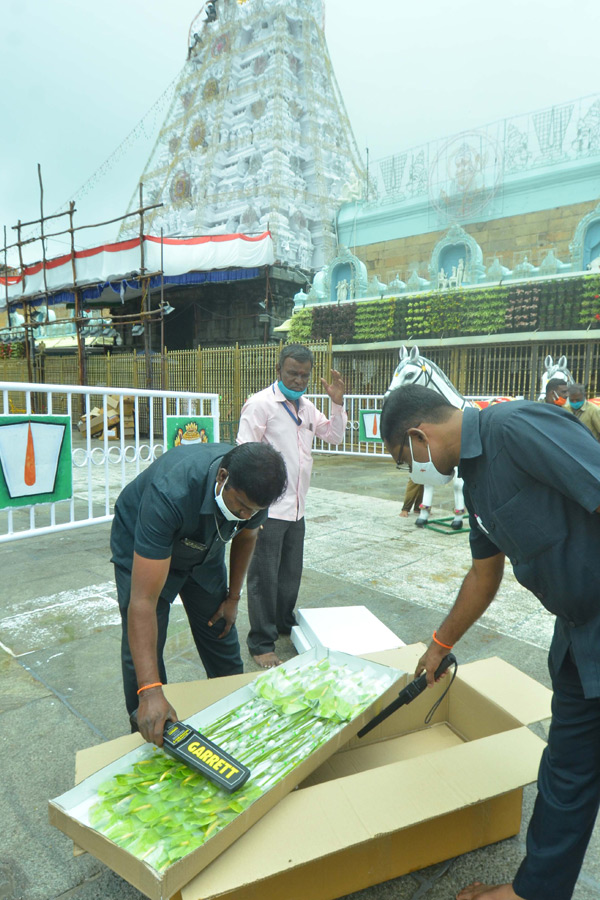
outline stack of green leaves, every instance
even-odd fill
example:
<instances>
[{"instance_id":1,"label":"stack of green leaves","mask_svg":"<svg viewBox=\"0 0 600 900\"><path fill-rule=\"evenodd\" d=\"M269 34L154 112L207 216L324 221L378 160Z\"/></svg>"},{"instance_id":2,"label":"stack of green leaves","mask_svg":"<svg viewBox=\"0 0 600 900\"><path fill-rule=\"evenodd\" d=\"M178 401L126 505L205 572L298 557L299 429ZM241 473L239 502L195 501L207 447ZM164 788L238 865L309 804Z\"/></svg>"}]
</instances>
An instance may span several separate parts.
<instances>
[{"instance_id":1,"label":"stack of green leaves","mask_svg":"<svg viewBox=\"0 0 600 900\"><path fill-rule=\"evenodd\" d=\"M289 773L349 721L357 716L393 682L396 673L378 676L368 669L356 672L345 666L334 665L325 659L289 671L278 667L258 677L254 683L255 697L201 729L204 734L253 771L250 780L237 792L231 795L155 747L146 758L135 763L131 771L116 775L98 788L99 799L90 809L90 824L117 844L160 871L201 846Z\"/></svg>"}]
</instances>

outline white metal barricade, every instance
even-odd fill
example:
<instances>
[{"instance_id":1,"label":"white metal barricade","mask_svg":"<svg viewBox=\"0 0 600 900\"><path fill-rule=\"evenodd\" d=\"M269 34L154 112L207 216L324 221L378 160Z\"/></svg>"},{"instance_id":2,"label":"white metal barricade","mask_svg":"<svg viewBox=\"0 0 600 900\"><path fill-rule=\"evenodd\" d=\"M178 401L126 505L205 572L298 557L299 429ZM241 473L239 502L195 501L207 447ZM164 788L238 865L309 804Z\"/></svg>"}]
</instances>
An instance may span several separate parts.
<instances>
[{"instance_id":1,"label":"white metal barricade","mask_svg":"<svg viewBox=\"0 0 600 900\"><path fill-rule=\"evenodd\" d=\"M363 421L364 432L364 413L368 415L370 411L380 411L383 403L384 395L345 395L344 404L348 417L348 421L343 441L338 445L329 444L316 437L313 446L313 452L334 455L349 455L365 457L386 457L386 453L382 442L371 430L370 434L361 435L361 417ZM325 394L306 395L326 416L330 417L330 398ZM361 440L361 436L372 439Z\"/></svg>"},{"instance_id":2,"label":"white metal barricade","mask_svg":"<svg viewBox=\"0 0 600 900\"><path fill-rule=\"evenodd\" d=\"M173 444L168 429L173 427L173 417L201 419L209 423L213 441L219 441L219 397L215 394L121 388L0 382L2 401L0 432L6 437L0 442L1 486L5 507L0 510L0 542L4 542L78 528L112 521L114 502L123 487ZM38 495L29 506L25 495L15 500L7 487L9 480L8 465L22 450L15 450L2 426L31 421L43 425L48 416L65 422L64 431L68 430L71 450L69 485L71 489L68 499L44 501L44 495ZM123 426L115 440L109 422L111 415L106 402L108 395L119 399L115 411L121 423L133 419L132 434L126 434ZM90 414L95 407L101 408L102 438L93 437L88 426L85 435L80 433L77 423L82 415L90 422ZM131 416L125 414L126 398L134 398ZM18 477L22 479L22 465Z\"/></svg>"},{"instance_id":3,"label":"white metal barricade","mask_svg":"<svg viewBox=\"0 0 600 900\"><path fill-rule=\"evenodd\" d=\"M343 441L338 445L331 445L316 437L313 444L313 452L332 455L348 455L373 458L389 458L379 434L378 420L368 413L381 410L384 399L383 393L376 395L344 395L344 406L349 417ZM330 417L330 400L327 394L306 395L326 416ZM488 401L496 399L493 395L470 395L464 399L472 401ZM514 399L523 399L522 396Z\"/></svg>"}]
</instances>

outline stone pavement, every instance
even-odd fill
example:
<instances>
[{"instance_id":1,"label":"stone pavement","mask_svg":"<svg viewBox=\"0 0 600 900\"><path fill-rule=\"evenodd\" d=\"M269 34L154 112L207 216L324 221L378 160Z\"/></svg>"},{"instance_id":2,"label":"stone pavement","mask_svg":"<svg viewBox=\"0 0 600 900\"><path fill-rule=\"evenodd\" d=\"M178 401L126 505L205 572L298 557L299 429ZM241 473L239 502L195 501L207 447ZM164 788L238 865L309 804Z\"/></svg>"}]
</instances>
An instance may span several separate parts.
<instances>
[{"instance_id":1,"label":"stone pavement","mask_svg":"<svg viewBox=\"0 0 600 900\"><path fill-rule=\"evenodd\" d=\"M109 526L100 526L2 545L3 592L0 601L0 763L2 775L0 786L0 900L139 900L142 895L89 855L73 859L71 841L47 824L47 801L73 786L75 751L129 731L121 693L119 654L120 625L108 547ZM298 606L339 606L364 604L407 643L427 640L451 604L469 563L467 534L443 534L415 529L413 520L398 517L407 476L387 461L317 456L307 508L306 561ZM496 654L549 686L545 657L552 630L552 618L507 572L500 597L455 650L461 663ZM515 871L523 853L524 829L520 836L435 867L351 895L354 900L450 900L459 888L473 879L507 881ZM180 604L174 610L165 654L170 681L186 681L204 677ZM600 900L600 834L595 833L575 896L576 900ZM450 514L453 493L446 487L437 493L435 514ZM243 644L248 626L243 599L238 623L247 668L254 667ZM277 650L285 660L296 653L289 639L281 638ZM535 789L525 789L524 824L530 815Z\"/></svg>"}]
</instances>

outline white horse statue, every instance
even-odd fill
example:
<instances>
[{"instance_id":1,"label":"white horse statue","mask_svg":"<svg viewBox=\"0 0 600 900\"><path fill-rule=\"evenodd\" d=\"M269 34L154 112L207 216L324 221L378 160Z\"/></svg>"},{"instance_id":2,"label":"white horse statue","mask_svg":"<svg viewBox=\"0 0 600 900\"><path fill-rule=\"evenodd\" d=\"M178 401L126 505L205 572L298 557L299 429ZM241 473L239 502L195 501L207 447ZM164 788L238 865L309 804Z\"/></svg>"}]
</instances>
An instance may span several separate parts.
<instances>
[{"instance_id":1,"label":"white horse statue","mask_svg":"<svg viewBox=\"0 0 600 900\"><path fill-rule=\"evenodd\" d=\"M544 362L545 370L542 375L540 396L537 399L541 401L545 399L547 383L554 378L563 380L568 384L573 384L574 380L571 373L567 367L567 360L565 355L561 356L555 364L551 355L547 355Z\"/></svg>"},{"instance_id":2,"label":"white horse statue","mask_svg":"<svg viewBox=\"0 0 600 900\"><path fill-rule=\"evenodd\" d=\"M416 345L409 351L403 346L400 351L400 358L385 396L393 389L410 384L419 384L424 387L436 390L452 404L461 410L473 404L462 396L442 370L432 361L421 356ZM450 527L454 530L462 530L464 511L463 480L459 478L456 468L452 484L454 492L454 517ZM420 512L415 524L422 529L426 525L430 515L433 497L433 486L425 485L423 493L423 500L420 506Z\"/></svg>"},{"instance_id":3,"label":"white horse statue","mask_svg":"<svg viewBox=\"0 0 600 900\"><path fill-rule=\"evenodd\" d=\"M503 397L474 401L468 399L461 394L442 370L432 361L420 355L418 347L414 346L409 352L404 345L400 351L400 359L385 396L393 389L410 384L419 384L424 387L438 391L443 396L453 405L461 410L468 406L481 409L493 403L506 401L511 398ZM463 526L464 507L463 482L455 468L454 478L452 483L454 492L454 516L450 527L454 530L460 530ZM415 524L419 527L425 527L429 518L433 496L433 487L425 485L423 495L423 501L420 507L420 512ZM548 372L548 359L552 363L551 356L546 359Z\"/></svg>"}]
</instances>

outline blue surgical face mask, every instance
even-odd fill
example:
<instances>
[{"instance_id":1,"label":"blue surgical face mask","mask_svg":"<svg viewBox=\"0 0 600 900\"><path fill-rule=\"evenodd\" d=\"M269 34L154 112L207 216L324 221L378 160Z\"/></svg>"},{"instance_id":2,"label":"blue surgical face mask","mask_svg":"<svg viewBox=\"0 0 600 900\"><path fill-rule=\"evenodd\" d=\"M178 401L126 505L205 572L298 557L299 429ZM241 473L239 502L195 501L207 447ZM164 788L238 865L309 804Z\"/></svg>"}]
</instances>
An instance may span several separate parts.
<instances>
[{"instance_id":1,"label":"blue surgical face mask","mask_svg":"<svg viewBox=\"0 0 600 900\"><path fill-rule=\"evenodd\" d=\"M454 478L454 471L449 475L442 474L435 466L432 460L429 445L427 447L429 458L428 462L419 462L415 460L412 447L412 440L409 435L409 446L412 462L410 477L414 483L426 486L438 486L447 484Z\"/></svg>"},{"instance_id":2,"label":"blue surgical face mask","mask_svg":"<svg viewBox=\"0 0 600 900\"><path fill-rule=\"evenodd\" d=\"M278 382L278 386L280 390L284 395L288 399L294 401L298 400L306 391L307 387L302 390L294 390L286 387L280 379Z\"/></svg>"},{"instance_id":3,"label":"blue surgical face mask","mask_svg":"<svg viewBox=\"0 0 600 900\"><path fill-rule=\"evenodd\" d=\"M583 406L585 401L584 400L580 401L575 401L569 400L569 404L572 409L577 410L581 409Z\"/></svg>"},{"instance_id":4,"label":"blue surgical face mask","mask_svg":"<svg viewBox=\"0 0 600 900\"><path fill-rule=\"evenodd\" d=\"M221 491L217 494L217 484L215 481L214 495L216 503L226 520L233 522L238 522L245 520L236 516L235 516L227 506L224 500L223 495L224 489L228 479L228 475L221 487Z\"/></svg>"}]
</instances>

